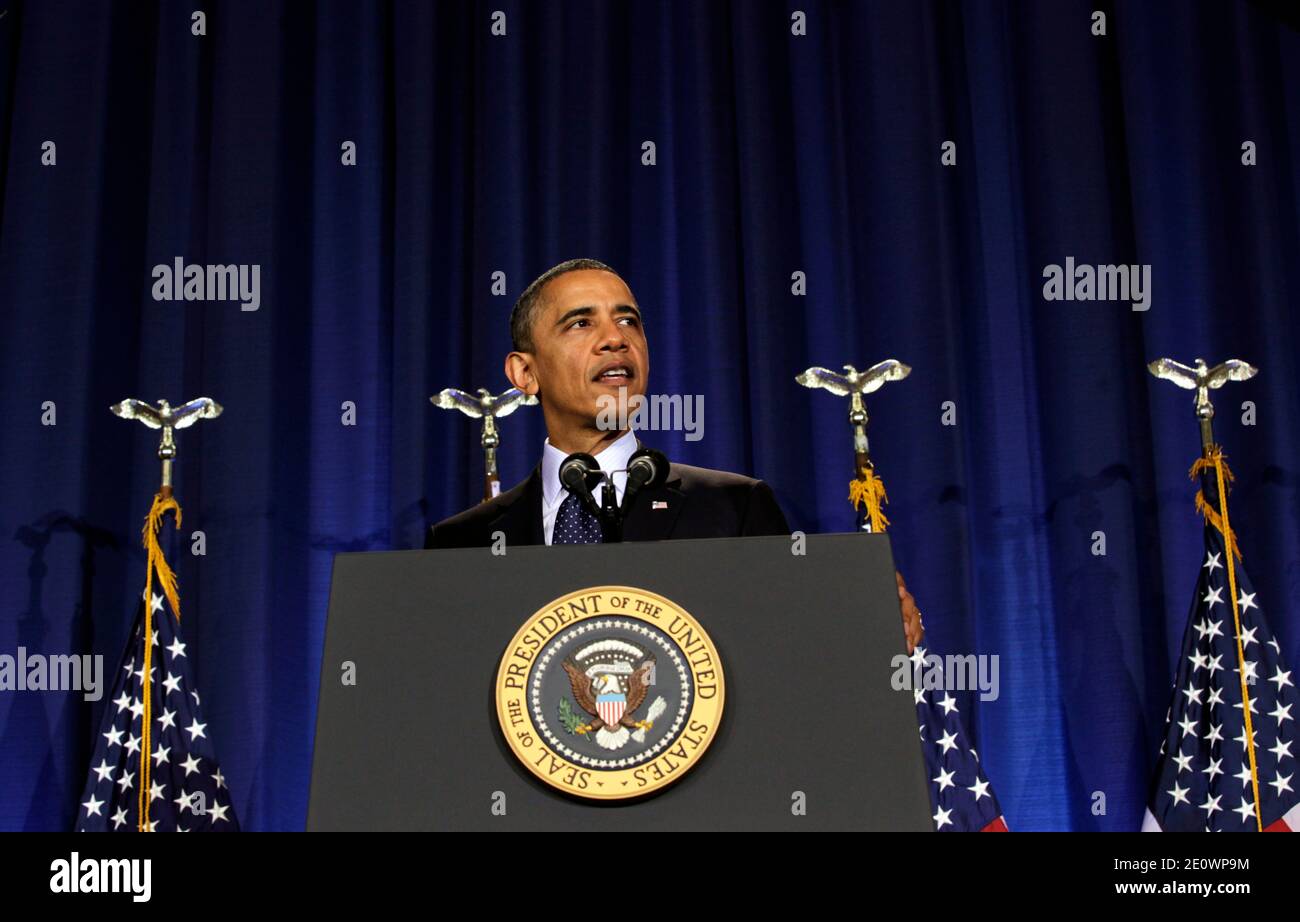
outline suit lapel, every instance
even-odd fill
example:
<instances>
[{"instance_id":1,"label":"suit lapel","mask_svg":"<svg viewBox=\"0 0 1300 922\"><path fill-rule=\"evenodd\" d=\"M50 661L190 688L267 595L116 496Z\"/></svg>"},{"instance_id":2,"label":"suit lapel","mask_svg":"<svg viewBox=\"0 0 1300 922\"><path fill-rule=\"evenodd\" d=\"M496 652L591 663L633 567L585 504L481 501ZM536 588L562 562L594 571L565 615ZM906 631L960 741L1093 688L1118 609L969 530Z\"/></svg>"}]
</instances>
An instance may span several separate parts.
<instances>
[{"instance_id":1,"label":"suit lapel","mask_svg":"<svg viewBox=\"0 0 1300 922\"><path fill-rule=\"evenodd\" d=\"M488 534L499 530L503 532L508 545L539 545L545 543L542 521L542 501L541 466L539 462L522 486L519 495L505 508L503 512L488 524Z\"/></svg>"},{"instance_id":2,"label":"suit lapel","mask_svg":"<svg viewBox=\"0 0 1300 922\"><path fill-rule=\"evenodd\" d=\"M681 478L670 475L670 479L660 488L643 490L635 499L633 506L624 522L623 534L625 541L644 541L663 540L669 538L686 500L686 494L680 490Z\"/></svg>"}]
</instances>

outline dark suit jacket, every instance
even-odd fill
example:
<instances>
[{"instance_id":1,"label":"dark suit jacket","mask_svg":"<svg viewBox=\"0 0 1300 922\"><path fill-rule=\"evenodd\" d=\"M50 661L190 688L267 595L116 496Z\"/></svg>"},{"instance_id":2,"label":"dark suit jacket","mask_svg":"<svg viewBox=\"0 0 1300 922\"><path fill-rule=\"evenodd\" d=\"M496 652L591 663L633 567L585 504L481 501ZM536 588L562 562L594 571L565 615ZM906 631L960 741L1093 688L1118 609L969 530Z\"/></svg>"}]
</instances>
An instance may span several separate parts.
<instances>
[{"instance_id":1,"label":"dark suit jacket","mask_svg":"<svg viewBox=\"0 0 1300 922\"><path fill-rule=\"evenodd\" d=\"M764 482L738 474L673 463L664 486L642 490L624 522L624 541L790 534L789 527L770 487ZM542 520L543 491L540 462L526 480L492 499L429 527L425 548L441 548L491 546L493 532L503 531L508 546L545 544ZM666 507L654 508L656 502L666 503Z\"/></svg>"}]
</instances>

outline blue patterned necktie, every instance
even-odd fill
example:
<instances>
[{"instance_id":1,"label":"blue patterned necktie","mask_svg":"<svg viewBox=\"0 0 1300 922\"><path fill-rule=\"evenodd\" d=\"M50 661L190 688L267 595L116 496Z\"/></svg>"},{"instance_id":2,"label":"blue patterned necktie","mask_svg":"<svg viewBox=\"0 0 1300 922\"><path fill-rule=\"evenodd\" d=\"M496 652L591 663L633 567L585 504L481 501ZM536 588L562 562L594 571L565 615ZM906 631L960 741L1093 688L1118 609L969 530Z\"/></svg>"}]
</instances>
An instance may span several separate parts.
<instances>
[{"instance_id":1,"label":"blue patterned necktie","mask_svg":"<svg viewBox=\"0 0 1300 922\"><path fill-rule=\"evenodd\" d=\"M558 511L553 529L552 544L585 544L602 543L603 538L599 518L586 508L577 494L570 492Z\"/></svg>"}]
</instances>

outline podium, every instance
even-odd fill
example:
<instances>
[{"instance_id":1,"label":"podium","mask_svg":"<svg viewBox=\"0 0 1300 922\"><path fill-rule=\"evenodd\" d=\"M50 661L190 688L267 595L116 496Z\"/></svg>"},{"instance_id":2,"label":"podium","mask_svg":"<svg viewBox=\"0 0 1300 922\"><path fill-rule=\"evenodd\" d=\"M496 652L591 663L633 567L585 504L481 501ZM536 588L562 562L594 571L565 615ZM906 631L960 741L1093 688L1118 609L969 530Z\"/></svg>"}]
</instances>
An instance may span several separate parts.
<instances>
[{"instance_id":1,"label":"podium","mask_svg":"<svg viewBox=\"0 0 1300 922\"><path fill-rule=\"evenodd\" d=\"M905 646L890 546L885 534L808 535L795 554L788 536L686 540L597 545L520 547L337 554L335 558L322 666L307 829L322 830L877 830L930 831L932 823L912 692L892 687ZM594 631L602 627L624 631L612 640ZM709 645L683 626L692 618Z\"/></svg>"}]
</instances>

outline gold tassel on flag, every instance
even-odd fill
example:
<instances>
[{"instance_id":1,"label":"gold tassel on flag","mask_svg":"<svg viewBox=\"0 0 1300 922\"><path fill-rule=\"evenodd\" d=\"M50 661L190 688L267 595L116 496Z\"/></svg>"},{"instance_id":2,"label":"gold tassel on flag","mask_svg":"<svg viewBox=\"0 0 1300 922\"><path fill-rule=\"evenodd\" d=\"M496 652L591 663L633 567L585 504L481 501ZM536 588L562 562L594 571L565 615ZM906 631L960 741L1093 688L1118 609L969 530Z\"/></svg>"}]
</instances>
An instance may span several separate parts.
<instances>
[{"instance_id":1,"label":"gold tassel on flag","mask_svg":"<svg viewBox=\"0 0 1300 922\"><path fill-rule=\"evenodd\" d=\"M883 505L888 502L887 494L882 480L875 475L872 467L868 465L859 468L859 476L849 483L849 498L856 512L862 503L866 504L867 517L871 523L871 533L883 533L890 523L883 511Z\"/></svg>"},{"instance_id":2,"label":"gold tassel on flag","mask_svg":"<svg viewBox=\"0 0 1300 922\"><path fill-rule=\"evenodd\" d=\"M1189 479L1196 481L1202 474L1212 468L1217 469L1221 502L1226 500L1224 488L1236 479L1227 464L1226 457L1219 446L1215 445L1193 463L1189 471ZM1196 511L1201 515L1224 536L1225 543L1238 560L1243 559L1234 532L1226 527L1225 518L1206 501L1203 488L1197 491L1195 498Z\"/></svg>"},{"instance_id":3,"label":"gold tassel on flag","mask_svg":"<svg viewBox=\"0 0 1300 922\"><path fill-rule=\"evenodd\" d=\"M1245 732L1245 737L1254 802L1254 811L1258 830L1263 831L1262 814L1260 805L1257 761L1241 627L1235 561L1243 558L1230 524L1227 500L1227 490L1234 477L1219 446L1211 443L1192 466L1188 475L1194 479L1212 468L1216 477L1219 505L1218 511L1205 499L1203 486L1196 494L1196 509L1223 537L1227 549L1226 566L1234 625Z\"/></svg>"},{"instance_id":4,"label":"gold tassel on flag","mask_svg":"<svg viewBox=\"0 0 1300 922\"><path fill-rule=\"evenodd\" d=\"M176 575L167 562L158 540L163 518L169 510L175 513L175 527L179 530L182 519L182 509L168 488L155 495L151 508L145 519L142 542L147 554L147 563L143 633L143 665L142 690L143 706L141 740L141 776L138 807L138 831L150 831L149 817L151 784L151 686L153 619L153 576L157 573L159 585L176 619L180 621L180 609Z\"/></svg>"}]
</instances>

